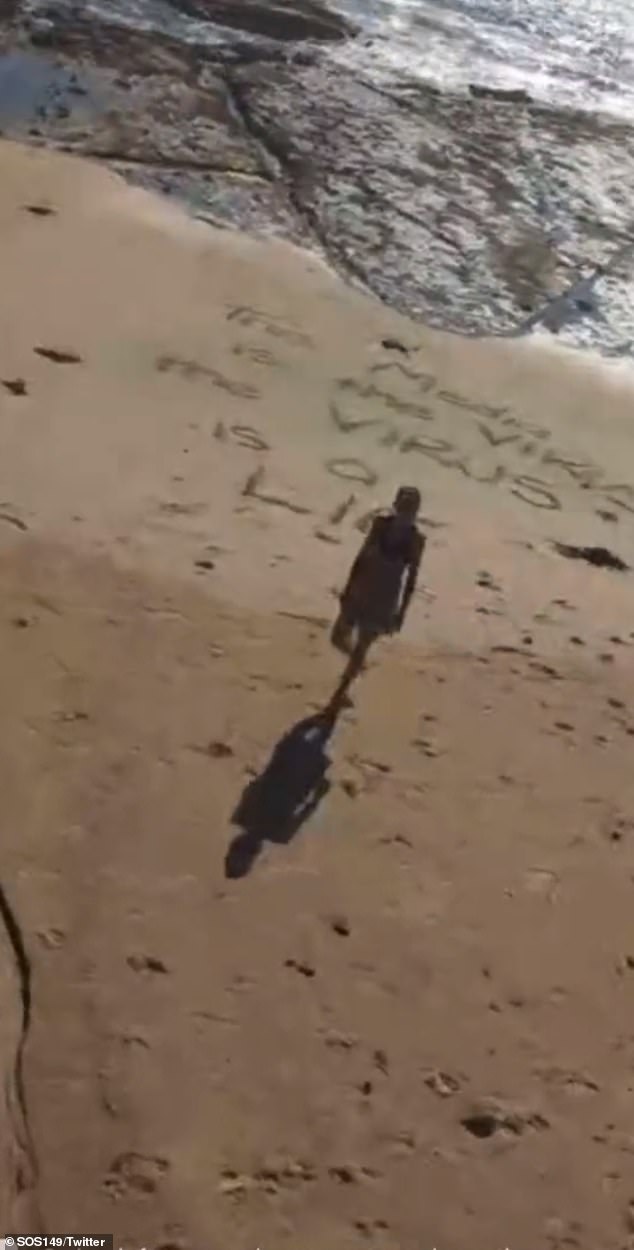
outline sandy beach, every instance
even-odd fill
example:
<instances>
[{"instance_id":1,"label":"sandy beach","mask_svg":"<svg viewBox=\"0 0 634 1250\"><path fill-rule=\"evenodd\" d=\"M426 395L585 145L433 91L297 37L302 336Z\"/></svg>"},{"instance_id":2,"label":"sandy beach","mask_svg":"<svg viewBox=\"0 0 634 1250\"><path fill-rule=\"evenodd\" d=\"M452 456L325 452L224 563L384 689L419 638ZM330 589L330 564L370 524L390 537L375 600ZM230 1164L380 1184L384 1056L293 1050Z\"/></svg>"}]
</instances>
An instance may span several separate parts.
<instances>
[{"instance_id":1,"label":"sandy beach","mask_svg":"<svg viewBox=\"0 0 634 1250\"><path fill-rule=\"evenodd\" d=\"M408 1250L543 1246L627 1250L634 1244L633 1107L634 675L634 442L632 370L542 341L472 340L426 330L346 285L316 258L289 245L216 230L87 161L0 142L0 539L3 795L0 912L0 1057L7 1095L0 1109L0 1226L20 1232L112 1232L119 1247L371 1248ZM342 667L327 638L338 592L373 513L406 481L421 488L427 548L420 586L403 636L379 645L327 745L321 802L286 843L267 828L244 875L229 871L240 798L287 733L328 701Z\"/></svg>"}]
</instances>

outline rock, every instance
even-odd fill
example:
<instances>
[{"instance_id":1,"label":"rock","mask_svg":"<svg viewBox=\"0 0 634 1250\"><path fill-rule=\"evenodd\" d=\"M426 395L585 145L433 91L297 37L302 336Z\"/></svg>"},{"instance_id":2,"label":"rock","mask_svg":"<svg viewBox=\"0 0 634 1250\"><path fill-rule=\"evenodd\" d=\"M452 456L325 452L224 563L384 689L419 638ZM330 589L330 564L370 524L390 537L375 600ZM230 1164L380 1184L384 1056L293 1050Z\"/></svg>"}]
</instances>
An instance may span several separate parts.
<instances>
[{"instance_id":1,"label":"rock","mask_svg":"<svg viewBox=\"0 0 634 1250\"><path fill-rule=\"evenodd\" d=\"M476 99L489 99L509 103L515 103L528 104L532 103L531 95L523 89L519 88L507 88L488 86L476 84L469 84L469 92L472 97Z\"/></svg>"},{"instance_id":2,"label":"rock","mask_svg":"<svg viewBox=\"0 0 634 1250\"><path fill-rule=\"evenodd\" d=\"M279 0L275 3L270 3L265 0L177 0L167 0L173 7L194 17L217 23L230 28L281 41L307 40L326 41L339 41L355 33L351 23L316 0Z\"/></svg>"},{"instance_id":3,"label":"rock","mask_svg":"<svg viewBox=\"0 0 634 1250\"><path fill-rule=\"evenodd\" d=\"M330 921L330 926L333 932L340 936L346 937L349 936L351 931L349 923L345 917L341 916L333 916Z\"/></svg>"},{"instance_id":4,"label":"rock","mask_svg":"<svg viewBox=\"0 0 634 1250\"><path fill-rule=\"evenodd\" d=\"M227 758L233 756L233 750L229 745L223 742L216 741L214 742L210 742L207 748L207 754L212 758Z\"/></svg>"},{"instance_id":5,"label":"rock","mask_svg":"<svg viewBox=\"0 0 634 1250\"><path fill-rule=\"evenodd\" d=\"M50 25L42 23L38 24L31 22L29 32L31 44L37 48L49 48L54 46L56 41L55 29Z\"/></svg>"},{"instance_id":6,"label":"rock","mask_svg":"<svg viewBox=\"0 0 634 1250\"><path fill-rule=\"evenodd\" d=\"M37 347L33 351L41 357L53 363L60 364L75 364L81 362L81 356L73 351L61 350L55 348Z\"/></svg>"},{"instance_id":7,"label":"rock","mask_svg":"<svg viewBox=\"0 0 634 1250\"><path fill-rule=\"evenodd\" d=\"M57 210L49 205L33 204L23 205L25 211L36 217L47 217L52 215L56 215Z\"/></svg>"},{"instance_id":8,"label":"rock","mask_svg":"<svg viewBox=\"0 0 634 1250\"><path fill-rule=\"evenodd\" d=\"M311 979L315 976L316 972L315 968L311 965L304 961L298 961L292 958L290 958L285 961L285 966L296 971L300 974L309 979Z\"/></svg>"},{"instance_id":9,"label":"rock","mask_svg":"<svg viewBox=\"0 0 634 1250\"><path fill-rule=\"evenodd\" d=\"M604 547L598 546L579 546L555 542L552 547L561 555L571 559L579 559L599 568L605 568L617 571L628 571L629 567L620 557Z\"/></svg>"},{"instance_id":10,"label":"rock","mask_svg":"<svg viewBox=\"0 0 634 1250\"><path fill-rule=\"evenodd\" d=\"M27 395L27 386L25 380L21 378L17 378L15 379L4 379L0 380L0 384L12 395L16 397L23 397Z\"/></svg>"},{"instance_id":11,"label":"rock","mask_svg":"<svg viewBox=\"0 0 634 1250\"><path fill-rule=\"evenodd\" d=\"M225 759L233 757L234 753L233 748L223 741L217 740L213 740L202 746L193 746L192 749L196 752L204 755L212 759Z\"/></svg>"},{"instance_id":12,"label":"rock","mask_svg":"<svg viewBox=\"0 0 634 1250\"><path fill-rule=\"evenodd\" d=\"M634 820L627 817L619 816L609 823L604 830L604 834L609 842L616 843L620 843L624 841L626 837L634 831Z\"/></svg>"}]
</instances>

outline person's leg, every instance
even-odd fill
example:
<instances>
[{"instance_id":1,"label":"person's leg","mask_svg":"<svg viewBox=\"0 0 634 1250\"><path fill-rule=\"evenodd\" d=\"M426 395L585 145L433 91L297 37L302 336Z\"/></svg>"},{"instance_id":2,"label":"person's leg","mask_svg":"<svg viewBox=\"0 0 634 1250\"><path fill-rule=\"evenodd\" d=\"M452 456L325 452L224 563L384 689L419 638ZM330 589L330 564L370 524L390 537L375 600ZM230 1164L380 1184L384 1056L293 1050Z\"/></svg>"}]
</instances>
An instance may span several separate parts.
<instances>
[{"instance_id":1,"label":"person's leg","mask_svg":"<svg viewBox=\"0 0 634 1250\"><path fill-rule=\"evenodd\" d=\"M339 613L331 631L331 643L338 650L344 654L348 655L352 655L352 636L355 625L355 620L354 615L347 604L342 601Z\"/></svg>"},{"instance_id":2,"label":"person's leg","mask_svg":"<svg viewBox=\"0 0 634 1250\"><path fill-rule=\"evenodd\" d=\"M348 684L351 684L364 669L370 648L377 638L377 631L363 626L359 628L355 645L353 649L348 667Z\"/></svg>"},{"instance_id":3,"label":"person's leg","mask_svg":"<svg viewBox=\"0 0 634 1250\"><path fill-rule=\"evenodd\" d=\"M368 652L377 635L375 631L361 628L358 633L357 639L341 679L332 698L330 705L331 710L339 709L343 705L350 687L364 668Z\"/></svg>"}]
</instances>

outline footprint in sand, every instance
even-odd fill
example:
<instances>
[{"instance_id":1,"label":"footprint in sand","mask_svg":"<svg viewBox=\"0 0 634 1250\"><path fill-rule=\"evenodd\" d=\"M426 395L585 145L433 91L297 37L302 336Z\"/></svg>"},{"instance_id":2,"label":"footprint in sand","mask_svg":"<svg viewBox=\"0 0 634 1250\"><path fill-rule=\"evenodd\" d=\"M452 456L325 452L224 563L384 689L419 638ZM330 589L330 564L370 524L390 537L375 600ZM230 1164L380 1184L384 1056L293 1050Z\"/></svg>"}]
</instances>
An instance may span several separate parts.
<instances>
[{"instance_id":1,"label":"footprint in sand","mask_svg":"<svg viewBox=\"0 0 634 1250\"><path fill-rule=\"evenodd\" d=\"M499 1134L509 1137L517 1137L522 1135L528 1130L543 1130L549 1128L549 1122L539 1113L510 1107L496 1100L488 1099L476 1104L468 1114L461 1119L461 1125L470 1135L478 1139L487 1139Z\"/></svg>"},{"instance_id":2,"label":"footprint in sand","mask_svg":"<svg viewBox=\"0 0 634 1250\"><path fill-rule=\"evenodd\" d=\"M169 970L162 960L152 956L136 954L133 954L127 957L127 964L134 972L142 974L168 974Z\"/></svg>"},{"instance_id":3,"label":"footprint in sand","mask_svg":"<svg viewBox=\"0 0 634 1250\"><path fill-rule=\"evenodd\" d=\"M572 1096L585 1096L598 1093L601 1087L589 1075L570 1070L554 1067L536 1070L536 1075L549 1087L559 1089Z\"/></svg>"},{"instance_id":4,"label":"footprint in sand","mask_svg":"<svg viewBox=\"0 0 634 1250\"><path fill-rule=\"evenodd\" d=\"M461 1090L461 1081L455 1076L449 1073L438 1070L433 1070L425 1076L425 1085L440 1098L450 1098Z\"/></svg>"},{"instance_id":5,"label":"footprint in sand","mask_svg":"<svg viewBox=\"0 0 634 1250\"><path fill-rule=\"evenodd\" d=\"M148 1196L156 1192L158 1185L169 1169L169 1163L165 1158L133 1152L126 1152L116 1157L111 1164L103 1186L106 1191L115 1199L123 1198L130 1193L135 1193Z\"/></svg>"},{"instance_id":6,"label":"footprint in sand","mask_svg":"<svg viewBox=\"0 0 634 1250\"><path fill-rule=\"evenodd\" d=\"M299 1160L286 1160L281 1162L266 1163L252 1173L240 1173L232 1168L225 1168L222 1172L218 1188L220 1193L237 1200L241 1199L250 1191L258 1191L276 1196L283 1189L293 1189L312 1182L316 1179L316 1172L312 1164Z\"/></svg>"},{"instance_id":7,"label":"footprint in sand","mask_svg":"<svg viewBox=\"0 0 634 1250\"><path fill-rule=\"evenodd\" d=\"M325 1045L331 1050L351 1051L359 1046L359 1039L354 1035L340 1032L336 1030L328 1029L323 1033Z\"/></svg>"},{"instance_id":8,"label":"footprint in sand","mask_svg":"<svg viewBox=\"0 0 634 1250\"><path fill-rule=\"evenodd\" d=\"M61 929L55 927L44 930L39 930L36 935L42 946L49 950L57 950L63 945L66 939L66 933Z\"/></svg>"},{"instance_id":9,"label":"footprint in sand","mask_svg":"<svg viewBox=\"0 0 634 1250\"><path fill-rule=\"evenodd\" d=\"M120 1039L121 1045L127 1048L136 1049L147 1050L151 1048L149 1041L139 1033L129 1033L121 1036Z\"/></svg>"},{"instance_id":10,"label":"footprint in sand","mask_svg":"<svg viewBox=\"0 0 634 1250\"><path fill-rule=\"evenodd\" d=\"M370 1180L375 1180L381 1175L373 1169L365 1167L353 1163L329 1167L328 1172L329 1177L335 1182L340 1185L355 1185L362 1184Z\"/></svg>"},{"instance_id":11,"label":"footprint in sand","mask_svg":"<svg viewBox=\"0 0 634 1250\"><path fill-rule=\"evenodd\" d=\"M281 363L277 357L269 350L258 345L236 344L232 349L233 354L239 357L245 357L253 363L269 367L279 367Z\"/></svg>"},{"instance_id":12,"label":"footprint in sand","mask_svg":"<svg viewBox=\"0 0 634 1250\"><path fill-rule=\"evenodd\" d=\"M370 1240L377 1237L383 1240L385 1235L389 1230L389 1224L385 1221L381 1219L371 1220L359 1219L354 1221L353 1227L366 1239Z\"/></svg>"},{"instance_id":13,"label":"footprint in sand","mask_svg":"<svg viewBox=\"0 0 634 1250\"><path fill-rule=\"evenodd\" d=\"M557 873L550 869L537 866L528 869L524 875L524 886L527 892L545 898L548 903L557 902L560 890L560 879Z\"/></svg>"},{"instance_id":14,"label":"footprint in sand","mask_svg":"<svg viewBox=\"0 0 634 1250\"><path fill-rule=\"evenodd\" d=\"M386 1076L388 1075L389 1069L388 1057L386 1053L383 1049L379 1048L373 1052L373 1065L379 1072Z\"/></svg>"}]
</instances>

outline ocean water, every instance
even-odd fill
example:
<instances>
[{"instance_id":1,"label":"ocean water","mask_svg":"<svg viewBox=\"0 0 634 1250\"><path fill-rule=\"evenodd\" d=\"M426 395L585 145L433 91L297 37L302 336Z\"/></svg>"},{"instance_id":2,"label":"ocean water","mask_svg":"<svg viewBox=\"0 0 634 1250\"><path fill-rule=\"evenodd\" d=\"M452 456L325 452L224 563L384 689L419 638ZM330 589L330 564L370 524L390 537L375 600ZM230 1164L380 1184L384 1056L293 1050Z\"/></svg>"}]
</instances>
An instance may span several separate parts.
<instances>
[{"instance_id":1,"label":"ocean water","mask_svg":"<svg viewBox=\"0 0 634 1250\"><path fill-rule=\"evenodd\" d=\"M561 107L579 107L634 121L634 0L330 0L330 5L351 18L360 29L362 38L332 52L335 56L363 68L366 74L382 79L410 77L453 90L473 84L525 89L536 99ZM179 11L178 4L169 0L84 0L80 12L149 31L166 32L184 41L217 44L226 32L212 23L194 19ZM23 0L22 10L36 15L78 7L72 0Z\"/></svg>"},{"instance_id":2,"label":"ocean water","mask_svg":"<svg viewBox=\"0 0 634 1250\"><path fill-rule=\"evenodd\" d=\"M421 79L446 89L459 89L471 83L526 90L536 99L561 107L579 107L634 121L634 3L630 0L337 0L337 7L368 29L371 45L347 48L346 56L366 61L376 76Z\"/></svg>"}]
</instances>

